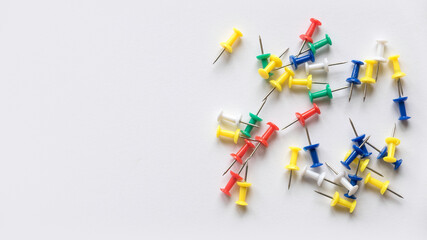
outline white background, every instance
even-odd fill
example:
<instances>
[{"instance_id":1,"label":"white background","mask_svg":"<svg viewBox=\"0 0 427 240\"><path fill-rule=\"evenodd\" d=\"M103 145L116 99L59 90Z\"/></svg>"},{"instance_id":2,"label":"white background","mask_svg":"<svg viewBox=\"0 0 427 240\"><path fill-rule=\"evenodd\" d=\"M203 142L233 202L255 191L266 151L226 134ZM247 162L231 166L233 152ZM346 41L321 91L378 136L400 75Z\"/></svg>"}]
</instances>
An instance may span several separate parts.
<instances>
[{"instance_id":1,"label":"white background","mask_svg":"<svg viewBox=\"0 0 427 240\"><path fill-rule=\"evenodd\" d=\"M285 239L295 237L326 239L339 238L372 238L395 239L409 236L413 239L425 239L427 218L427 185L425 177L425 94L426 86L425 69L427 1L214 1L16 1L0 2L0 239L149 239L160 238L215 239L275 237ZM383 197L372 187L361 187L355 212L350 216L347 211L329 207L330 200L314 193L315 183L296 174L290 191L286 190L289 172L283 168L289 162L291 145L303 147L307 142L304 130L297 124L271 138L269 149L260 148L250 163L248 181L253 184L247 198L249 205L245 210L235 204L238 188L234 188L230 199L219 190L229 179L220 175L231 161L229 154L238 150L241 146L215 138L216 116L220 109L242 113L247 121L248 112L255 112L270 87L256 72L260 65L254 57L260 53L257 35L262 34L265 52L280 54L287 46L293 54L302 43L298 36L306 31L310 17L319 18L323 24L315 34L315 41L329 33L334 45L318 53L318 59L328 58L330 62L357 59L364 60L374 54L376 38L389 39L385 56L400 54L401 68L408 75L403 79L408 113L413 118L405 125L398 121L396 136L402 140L396 154L405 160L399 172L373 158L371 167L380 171L392 182L389 187L405 196L404 201L387 192ZM347 119L352 117L358 131L372 135L370 142L381 148L397 120L398 110L392 99L397 97L396 83L391 78L391 65L384 64L377 84L369 90L367 101L362 103L362 88L356 88L351 103L347 102L348 90L336 92L332 101L319 101L322 114L309 122L312 141L320 143L319 158L342 170L339 161L351 146L349 139L354 136ZM311 106L305 90L290 91L286 89L281 93L274 92L259 116L282 127L293 120L295 111L305 111ZM333 89L346 86L345 80L351 73L352 64L331 67L329 74L314 74L314 81L329 81ZM226 40L232 33L232 27L238 27L245 34L231 55L226 54L213 66L212 62L220 50L219 42ZM326 182L320 190L332 195L336 188ZM301 168L311 161L301 152L298 164ZM303 78L303 70L296 75ZM265 125L258 133L265 132Z\"/></svg>"}]
</instances>

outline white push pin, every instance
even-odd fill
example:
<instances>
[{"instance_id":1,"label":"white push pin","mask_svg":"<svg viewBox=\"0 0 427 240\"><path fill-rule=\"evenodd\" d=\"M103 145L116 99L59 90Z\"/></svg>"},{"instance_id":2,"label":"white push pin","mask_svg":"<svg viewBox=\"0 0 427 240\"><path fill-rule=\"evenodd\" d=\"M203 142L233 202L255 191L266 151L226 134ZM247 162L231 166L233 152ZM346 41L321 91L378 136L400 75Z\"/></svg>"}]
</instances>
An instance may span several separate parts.
<instances>
[{"instance_id":1,"label":"white push pin","mask_svg":"<svg viewBox=\"0 0 427 240\"><path fill-rule=\"evenodd\" d=\"M329 66L333 66L348 63L345 61L346 62L341 62L330 64L328 62L327 58L324 58L323 64L322 62L310 64L307 63L309 62L305 62L305 66L306 74L309 75L310 73L310 71L317 70L323 70L324 72L328 72L329 70Z\"/></svg>"},{"instance_id":2,"label":"white push pin","mask_svg":"<svg viewBox=\"0 0 427 240\"><path fill-rule=\"evenodd\" d=\"M242 115L240 114L234 115L227 113L223 113L225 112L221 109L219 114L217 118L218 122L221 123L229 124L231 126L238 128L240 123L241 123L255 127L260 127L257 125L241 121Z\"/></svg>"},{"instance_id":3,"label":"white push pin","mask_svg":"<svg viewBox=\"0 0 427 240\"><path fill-rule=\"evenodd\" d=\"M353 186L345 176L347 174L344 172L342 172L335 176L334 180L335 182L339 182L349 191L348 194L350 196L354 195L357 191L359 187L357 184Z\"/></svg>"},{"instance_id":4,"label":"white push pin","mask_svg":"<svg viewBox=\"0 0 427 240\"><path fill-rule=\"evenodd\" d=\"M311 170L310 170L308 165L306 166L305 166L302 172L303 176L306 176L310 178L315 180L316 181L318 186L321 186L324 180L325 180L326 172L324 172L318 173Z\"/></svg>"},{"instance_id":5,"label":"white push pin","mask_svg":"<svg viewBox=\"0 0 427 240\"><path fill-rule=\"evenodd\" d=\"M342 172L338 174L327 162L325 162L326 166L336 175L334 179L335 182L339 182L349 191L348 194L349 195L351 196L355 194L357 191L359 187L358 185L352 185L346 177L345 179L346 173L344 172Z\"/></svg>"},{"instance_id":6,"label":"white push pin","mask_svg":"<svg viewBox=\"0 0 427 240\"><path fill-rule=\"evenodd\" d=\"M306 165L302 171L303 177L306 176L310 178L315 180L316 181L318 186L321 186L324 180L330 183L341 187L341 186L332 181L325 178L326 174L326 172L324 172L318 173L312 170L310 170L308 165Z\"/></svg>"},{"instance_id":7,"label":"white push pin","mask_svg":"<svg viewBox=\"0 0 427 240\"><path fill-rule=\"evenodd\" d=\"M375 81L377 81L380 65L380 63L384 63L388 61L387 60L384 56L385 44L388 42L385 40L375 40L377 41L376 52L376 56L372 57L372 59L377 61L377 67Z\"/></svg>"},{"instance_id":8,"label":"white push pin","mask_svg":"<svg viewBox=\"0 0 427 240\"><path fill-rule=\"evenodd\" d=\"M385 40L375 40L377 41L376 54L377 55L372 58L373 59L380 62L385 62L387 61L384 57L385 44L388 42Z\"/></svg>"}]
</instances>

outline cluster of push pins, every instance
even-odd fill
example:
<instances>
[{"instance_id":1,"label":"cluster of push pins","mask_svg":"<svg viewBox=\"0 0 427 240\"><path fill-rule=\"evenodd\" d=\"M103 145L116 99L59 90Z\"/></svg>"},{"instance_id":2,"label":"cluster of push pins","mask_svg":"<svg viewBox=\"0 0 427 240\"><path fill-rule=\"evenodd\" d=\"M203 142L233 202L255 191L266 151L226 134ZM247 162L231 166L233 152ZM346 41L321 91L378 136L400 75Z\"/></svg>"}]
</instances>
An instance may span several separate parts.
<instances>
[{"instance_id":1,"label":"cluster of push pins","mask_svg":"<svg viewBox=\"0 0 427 240\"><path fill-rule=\"evenodd\" d=\"M376 83L381 64L387 61L384 57L385 40L377 40L377 46L375 56L364 61L350 60L353 65L350 77L344 80L349 84L332 90L327 82L314 82L312 74L321 71L328 72L330 66L345 64L346 62L329 63L326 58L320 62L315 62L315 54L321 49L328 45L332 45L332 40L328 34L321 40L314 42L312 37L316 30L322 24L318 19L310 18L311 23L305 34L299 36L303 42L297 54L289 56L289 64L283 65L282 58L289 49L285 50L280 56L264 52L261 36L259 40L261 54L256 56L262 67L258 69L259 75L273 87L262 100L256 113L249 113L249 121L242 121L242 115L227 113L221 110L217 119L219 123L216 133L217 137L232 139L235 144L242 142L243 146L235 153L230 154L232 158L232 162L222 175L229 173L230 177L225 187L220 189L224 194L231 196L231 189L237 184L239 188L239 195L236 204L242 206L248 205L246 198L251 183L247 182L249 161L254 155L260 146L267 148L272 135L280 129L277 125L271 122L267 123L268 128L263 134L253 137L253 129L261 129L261 124L263 120L259 115L269 96L276 90L281 93L287 80L290 90L296 86L305 86L312 108L301 113L295 112L295 119L280 130L285 130L297 122L304 128L307 136L308 145L302 148L295 146L289 146L291 153L289 164L285 167L289 172L288 191L291 186L293 172L301 169L297 165L299 152L303 149L311 157L312 165L303 167L302 176L312 179L320 186L326 181L345 191L342 198L338 191L331 195L318 191L314 191L332 200L331 206L339 205L348 208L350 213L354 211L356 204L356 196L361 182L368 185L378 188L380 193L390 192L403 199L401 195L390 189L389 182L376 179L371 173L384 177L380 172L370 167L369 164L372 153L368 150L368 146L378 152L376 159L396 170L400 168L403 160L395 158L396 148L401 142L395 137L396 127L395 123L391 136L385 139L385 145L381 150L369 142L370 136L358 133L351 119L350 124L356 136L351 139L352 147L340 162L345 171L338 171L329 163L320 161L317 151L319 143L312 144L306 121L321 113L319 107L314 101L319 98L327 97L332 100L334 92L349 88L349 102L356 85L362 85L364 93L363 102L366 98L367 86ZM405 102L408 98L403 96L402 79L405 75L401 70L397 54L388 58L392 63L394 73L391 78L396 80L398 91L398 98L392 100L398 104L400 115L398 119L402 121L410 119L406 113ZM234 32L228 40L220 44L223 49L214 62L215 63L225 51L232 53L232 44L244 35L238 30L234 28ZM305 78L295 78L295 73L303 65L305 70ZM333 179L327 179L325 171L320 170L324 163L333 175ZM318 91L312 91L312 84L326 84L325 89ZM361 66L366 64L365 76L358 79ZM236 170L231 170L237 162L239 166ZM361 176L368 169L366 176ZM284 73L278 73L281 68ZM346 172L354 170L353 174ZM240 128L241 123L246 127ZM244 177L241 176L244 169ZM303 50L307 44L308 48ZM374 70L376 66L375 77Z\"/></svg>"}]
</instances>

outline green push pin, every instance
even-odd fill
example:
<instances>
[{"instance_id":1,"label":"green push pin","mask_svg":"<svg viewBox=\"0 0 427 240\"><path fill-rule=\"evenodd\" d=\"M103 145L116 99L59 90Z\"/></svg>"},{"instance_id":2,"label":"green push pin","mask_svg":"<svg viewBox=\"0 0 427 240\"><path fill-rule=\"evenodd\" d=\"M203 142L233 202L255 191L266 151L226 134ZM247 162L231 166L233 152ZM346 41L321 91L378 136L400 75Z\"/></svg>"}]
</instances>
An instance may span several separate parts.
<instances>
[{"instance_id":1,"label":"green push pin","mask_svg":"<svg viewBox=\"0 0 427 240\"><path fill-rule=\"evenodd\" d=\"M259 42L261 51L261 55L258 55L256 58L261 61L263 69L264 68L268 65L268 62L269 64L268 60L271 54L268 53L264 54L264 51L261 37L259 34ZM271 71L269 74L270 78L273 74Z\"/></svg>"},{"instance_id":2,"label":"green push pin","mask_svg":"<svg viewBox=\"0 0 427 240\"><path fill-rule=\"evenodd\" d=\"M263 69L264 68L268 65L269 61L268 60L271 54L269 53L265 53L264 55L264 51L261 37L259 34L259 42L261 51L261 55L258 55L256 58L261 61L262 65ZM280 58L290 49L288 48L278 57ZM274 73L270 72L269 73L270 78Z\"/></svg>"},{"instance_id":3,"label":"green push pin","mask_svg":"<svg viewBox=\"0 0 427 240\"><path fill-rule=\"evenodd\" d=\"M249 113L249 115L251 118L249 122L250 123L255 125L258 121L259 122L263 120L258 116L252 113ZM250 133L254 127L250 125L247 125L245 129L246 130L241 130L241 133L250 138L251 137Z\"/></svg>"},{"instance_id":4,"label":"green push pin","mask_svg":"<svg viewBox=\"0 0 427 240\"><path fill-rule=\"evenodd\" d=\"M333 90L332 91L329 84L327 84L325 89L315 92L308 91L308 94L311 102L313 102L314 99L323 97L327 96L330 99L334 98L333 97L332 93L336 91L342 90L348 88L349 88L349 86Z\"/></svg>"},{"instance_id":5,"label":"green push pin","mask_svg":"<svg viewBox=\"0 0 427 240\"><path fill-rule=\"evenodd\" d=\"M263 120L258 116L261 110L264 106L266 102L266 99L264 99L262 103L262 104L258 110L256 114L250 113L249 114L249 115L251 118L249 122L251 124L256 125L257 122L261 122ZM246 125L248 126L244 129L246 130L240 130L242 134L243 134L248 137L251 138L250 132L251 132L254 126L250 125Z\"/></svg>"},{"instance_id":6,"label":"green push pin","mask_svg":"<svg viewBox=\"0 0 427 240\"><path fill-rule=\"evenodd\" d=\"M310 50L311 50L313 54L315 54L317 49L318 49L328 44L331 45L332 45L332 43L331 38L327 35L329 34L325 34L325 38L314 43L308 43L309 47L309 49L307 49L301 53L301 54L306 52Z\"/></svg>"}]
</instances>

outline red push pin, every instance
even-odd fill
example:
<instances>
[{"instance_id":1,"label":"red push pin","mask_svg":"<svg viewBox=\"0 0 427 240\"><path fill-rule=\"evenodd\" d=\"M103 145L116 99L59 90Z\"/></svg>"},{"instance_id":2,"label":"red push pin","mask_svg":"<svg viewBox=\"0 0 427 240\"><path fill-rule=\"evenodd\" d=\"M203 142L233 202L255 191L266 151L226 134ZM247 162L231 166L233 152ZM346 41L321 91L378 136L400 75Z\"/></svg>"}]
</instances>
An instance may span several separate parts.
<instances>
[{"instance_id":1,"label":"red push pin","mask_svg":"<svg viewBox=\"0 0 427 240\"><path fill-rule=\"evenodd\" d=\"M243 178L238 174L232 171L230 171L231 177L226 186L224 187L226 188L220 188L220 190L224 193L229 196L231 196L230 192L231 188L235 185L236 182L242 180Z\"/></svg>"},{"instance_id":2,"label":"red push pin","mask_svg":"<svg viewBox=\"0 0 427 240\"><path fill-rule=\"evenodd\" d=\"M297 56L300 55L301 52L307 41L311 43L313 43L313 41L312 36L315 30L318 26L321 26L321 22L319 20L312 18L310 19L311 23L311 24L308 29L306 33L299 36L303 41L303 43L297 55Z\"/></svg>"},{"instance_id":3,"label":"red push pin","mask_svg":"<svg viewBox=\"0 0 427 240\"><path fill-rule=\"evenodd\" d=\"M297 118L297 119L285 127L280 130L283 130L287 128L292 125L298 121L299 121L302 126L305 126L305 121L309 118L316 114L316 113L319 114L321 113L319 108L318 108L317 104L313 103L313 108L312 108L305 112L301 114L301 113L296 112L295 114Z\"/></svg>"},{"instance_id":4,"label":"red push pin","mask_svg":"<svg viewBox=\"0 0 427 240\"><path fill-rule=\"evenodd\" d=\"M249 140L245 139L245 145L243 145L241 149L236 153L229 154L234 158L234 160L227 170L223 173L224 176L236 162L239 162L241 165L243 162L242 158L246 153L249 148L253 148L255 147Z\"/></svg>"},{"instance_id":5,"label":"red push pin","mask_svg":"<svg viewBox=\"0 0 427 240\"><path fill-rule=\"evenodd\" d=\"M260 142L258 144L262 143L265 147L268 147L268 140L275 131L279 130L279 129L274 123L270 122L269 122L266 124L270 126L264 134L260 137L261 136L256 136L255 139Z\"/></svg>"},{"instance_id":6,"label":"red push pin","mask_svg":"<svg viewBox=\"0 0 427 240\"><path fill-rule=\"evenodd\" d=\"M245 161L240 169L238 173L240 174L240 173L245 166L248 161L254 154L262 143L265 147L268 147L268 143L267 142L268 140L275 131L279 130L279 129L274 123L270 122L269 122L266 124L270 126L269 127L264 134L260 137L261 136L256 136L255 138L258 142L255 148L249 156ZM236 161L235 160L223 174L223 176L227 173L229 169L233 166ZM251 143L249 142L249 144L253 144Z\"/></svg>"},{"instance_id":7,"label":"red push pin","mask_svg":"<svg viewBox=\"0 0 427 240\"><path fill-rule=\"evenodd\" d=\"M262 143L265 147L268 147L268 140L274 132L275 132L280 129L274 124L275 123L269 122L266 124L270 126L262 136L256 136L255 138L258 142L258 143L255 148L250 155L244 162L241 167L238 173L240 174L240 173L243 169L247 163L251 158L257 150Z\"/></svg>"},{"instance_id":8,"label":"red push pin","mask_svg":"<svg viewBox=\"0 0 427 240\"><path fill-rule=\"evenodd\" d=\"M235 160L241 164L242 164L242 159L243 157L246 153L249 148L253 148L255 147L249 140L245 139L245 145L243 145L241 149L236 153L229 154L235 159Z\"/></svg>"}]
</instances>

